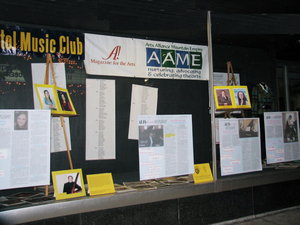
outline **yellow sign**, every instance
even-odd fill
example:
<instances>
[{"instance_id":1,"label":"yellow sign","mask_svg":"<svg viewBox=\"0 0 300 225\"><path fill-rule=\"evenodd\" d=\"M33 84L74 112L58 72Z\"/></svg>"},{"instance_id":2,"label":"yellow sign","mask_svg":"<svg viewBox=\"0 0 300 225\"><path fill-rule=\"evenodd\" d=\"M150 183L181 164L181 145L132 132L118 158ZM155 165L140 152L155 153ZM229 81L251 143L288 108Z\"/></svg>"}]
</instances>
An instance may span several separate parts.
<instances>
[{"instance_id":1,"label":"yellow sign","mask_svg":"<svg viewBox=\"0 0 300 225\"><path fill-rule=\"evenodd\" d=\"M87 175L87 179L89 191L90 196L95 195L106 194L111 193L115 193L115 189L111 173L105 173L101 174Z\"/></svg>"},{"instance_id":2,"label":"yellow sign","mask_svg":"<svg viewBox=\"0 0 300 225\"><path fill-rule=\"evenodd\" d=\"M205 163L203 164L195 164L194 167L194 172L193 176L194 180L194 183L202 183L211 182L213 181L213 177L211 171L209 163Z\"/></svg>"}]
</instances>

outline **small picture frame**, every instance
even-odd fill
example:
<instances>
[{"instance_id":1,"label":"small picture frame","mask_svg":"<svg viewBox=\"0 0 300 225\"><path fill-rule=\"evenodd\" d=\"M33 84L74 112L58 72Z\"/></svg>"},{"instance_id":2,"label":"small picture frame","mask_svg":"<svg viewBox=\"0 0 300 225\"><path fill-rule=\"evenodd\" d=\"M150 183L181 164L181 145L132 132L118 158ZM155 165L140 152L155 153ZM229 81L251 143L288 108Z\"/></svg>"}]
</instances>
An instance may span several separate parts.
<instances>
[{"instance_id":1,"label":"small picture frame","mask_svg":"<svg viewBox=\"0 0 300 225\"><path fill-rule=\"evenodd\" d=\"M73 104L70 97L69 93L67 89L58 87L54 85L34 84L39 100L41 108L41 109L50 110L52 115L61 116L69 116L76 115L76 112Z\"/></svg>"},{"instance_id":2,"label":"small picture frame","mask_svg":"<svg viewBox=\"0 0 300 225\"><path fill-rule=\"evenodd\" d=\"M233 107L232 95L231 91L230 86L215 86L214 89L215 101L216 105L216 109L232 109Z\"/></svg>"},{"instance_id":3,"label":"small picture frame","mask_svg":"<svg viewBox=\"0 0 300 225\"><path fill-rule=\"evenodd\" d=\"M82 173L82 169L72 169L74 170L53 171L52 173L52 177L54 189L54 192L56 200L66 199L80 197L86 196L86 194Z\"/></svg>"},{"instance_id":4,"label":"small picture frame","mask_svg":"<svg viewBox=\"0 0 300 225\"><path fill-rule=\"evenodd\" d=\"M235 108L242 108L244 109L251 108L250 96L249 95L247 86L234 86L232 87L233 91L234 100Z\"/></svg>"},{"instance_id":5,"label":"small picture frame","mask_svg":"<svg viewBox=\"0 0 300 225\"><path fill-rule=\"evenodd\" d=\"M63 88L56 87L57 96L58 96L59 105L60 113L63 114L76 114L76 112L70 97L68 90Z\"/></svg>"},{"instance_id":6,"label":"small picture frame","mask_svg":"<svg viewBox=\"0 0 300 225\"><path fill-rule=\"evenodd\" d=\"M41 108L41 109L50 110L51 110L51 113L59 113L58 105L58 101L56 92L55 87L54 85L35 84L34 84L39 100Z\"/></svg>"}]
</instances>

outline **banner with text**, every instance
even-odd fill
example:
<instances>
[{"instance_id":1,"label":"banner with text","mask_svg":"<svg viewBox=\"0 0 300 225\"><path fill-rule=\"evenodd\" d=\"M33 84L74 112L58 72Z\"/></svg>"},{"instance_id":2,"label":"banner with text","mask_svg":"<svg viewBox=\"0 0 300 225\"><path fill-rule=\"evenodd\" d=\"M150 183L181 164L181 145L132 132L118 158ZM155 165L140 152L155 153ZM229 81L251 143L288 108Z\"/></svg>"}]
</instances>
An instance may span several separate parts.
<instances>
[{"instance_id":1,"label":"banner with text","mask_svg":"<svg viewBox=\"0 0 300 225\"><path fill-rule=\"evenodd\" d=\"M209 80L208 50L207 46L174 43L159 41L154 41L138 39L99 35L89 34L85 34L85 66L87 74L96 75L107 75L131 77L150 78L173 79L198 80Z\"/></svg>"},{"instance_id":2,"label":"banner with text","mask_svg":"<svg viewBox=\"0 0 300 225\"><path fill-rule=\"evenodd\" d=\"M83 33L73 33L61 31L56 31L52 30L31 28L27 28L16 26L12 26L0 25L1 31L1 35L0 54L9 55L23 56L30 57L46 57L47 53L51 53L53 57L60 58L58 59L64 58L82 60L84 59L84 40Z\"/></svg>"}]
</instances>

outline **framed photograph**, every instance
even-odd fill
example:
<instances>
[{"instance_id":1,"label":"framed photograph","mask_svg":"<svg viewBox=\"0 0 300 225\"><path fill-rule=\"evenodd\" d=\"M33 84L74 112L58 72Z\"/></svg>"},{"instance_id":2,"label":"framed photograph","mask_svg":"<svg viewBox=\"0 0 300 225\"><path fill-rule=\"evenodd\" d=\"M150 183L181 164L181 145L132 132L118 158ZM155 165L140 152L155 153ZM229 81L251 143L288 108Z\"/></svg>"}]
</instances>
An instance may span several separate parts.
<instances>
[{"instance_id":1,"label":"framed photograph","mask_svg":"<svg viewBox=\"0 0 300 225\"><path fill-rule=\"evenodd\" d=\"M247 86L214 86L214 94L216 106L217 111L218 110L223 110L230 109L234 110L245 109L251 109L251 106L250 99Z\"/></svg>"},{"instance_id":2,"label":"framed photograph","mask_svg":"<svg viewBox=\"0 0 300 225\"><path fill-rule=\"evenodd\" d=\"M72 198L86 196L86 193L81 169L72 169L74 170L53 171L52 174L53 184L54 188L54 192L56 200Z\"/></svg>"},{"instance_id":3,"label":"framed photograph","mask_svg":"<svg viewBox=\"0 0 300 225\"><path fill-rule=\"evenodd\" d=\"M76 112L70 97L68 90L63 88L56 87L57 97L58 95L59 105L60 113L63 114L76 114Z\"/></svg>"},{"instance_id":4,"label":"framed photograph","mask_svg":"<svg viewBox=\"0 0 300 225\"><path fill-rule=\"evenodd\" d=\"M234 102L235 108L251 108L250 97L249 95L247 86L232 86L233 90Z\"/></svg>"},{"instance_id":5,"label":"framed photograph","mask_svg":"<svg viewBox=\"0 0 300 225\"><path fill-rule=\"evenodd\" d=\"M59 113L58 106L58 101L57 96L54 85L35 84L34 84L39 100L41 108L41 109L50 110L51 110L51 113Z\"/></svg>"},{"instance_id":6,"label":"framed photograph","mask_svg":"<svg viewBox=\"0 0 300 225\"><path fill-rule=\"evenodd\" d=\"M214 91L216 107L217 111L219 109L232 109L233 107L232 99L231 86L214 86Z\"/></svg>"},{"instance_id":7,"label":"framed photograph","mask_svg":"<svg viewBox=\"0 0 300 225\"><path fill-rule=\"evenodd\" d=\"M34 84L39 100L41 108L41 109L50 110L52 115L61 116L69 116L76 115L76 112L67 89L61 88L54 85Z\"/></svg>"}]
</instances>

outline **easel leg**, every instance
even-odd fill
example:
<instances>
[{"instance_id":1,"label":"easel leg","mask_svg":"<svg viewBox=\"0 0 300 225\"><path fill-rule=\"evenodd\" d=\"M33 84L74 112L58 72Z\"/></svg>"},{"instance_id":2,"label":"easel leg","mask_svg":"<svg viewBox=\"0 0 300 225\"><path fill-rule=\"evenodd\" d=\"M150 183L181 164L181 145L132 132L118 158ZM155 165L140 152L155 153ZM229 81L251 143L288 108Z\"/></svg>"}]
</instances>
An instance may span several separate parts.
<instances>
[{"instance_id":1,"label":"easel leg","mask_svg":"<svg viewBox=\"0 0 300 225\"><path fill-rule=\"evenodd\" d=\"M71 158L70 151L69 147L68 142L66 131L65 125L64 123L63 116L60 116L61 124L63 128L65 139L67 150L69 160L70 168L73 169L73 167Z\"/></svg>"}]
</instances>

